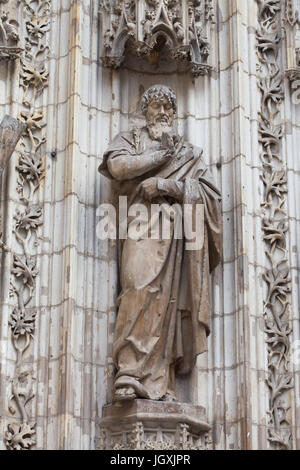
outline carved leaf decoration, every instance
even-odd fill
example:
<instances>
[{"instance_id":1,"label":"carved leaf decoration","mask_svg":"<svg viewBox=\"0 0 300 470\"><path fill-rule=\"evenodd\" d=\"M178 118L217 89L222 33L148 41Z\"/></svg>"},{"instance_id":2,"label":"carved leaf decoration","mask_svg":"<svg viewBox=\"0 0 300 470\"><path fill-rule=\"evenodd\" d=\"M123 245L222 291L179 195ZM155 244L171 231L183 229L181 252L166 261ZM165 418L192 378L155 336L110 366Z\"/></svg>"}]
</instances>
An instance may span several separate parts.
<instances>
[{"instance_id":1,"label":"carved leaf decoration","mask_svg":"<svg viewBox=\"0 0 300 470\"><path fill-rule=\"evenodd\" d=\"M259 141L262 146L261 158L262 164L262 180L264 184L263 215L262 227L266 258L271 267L266 268L263 278L267 285L267 298L264 303L265 331L268 336L266 340L268 355L268 378L267 383L270 389L269 432L268 438L275 448L288 449L290 445L291 429L286 429L290 424L287 418L288 407L281 401L287 399L285 392L293 387L292 382L292 374L288 373L291 327L288 320L291 303L290 298L291 287L290 271L287 252L287 239L286 234L288 230L286 205L287 197L287 171L282 161L281 150L281 142L283 135L283 129L280 117L280 106L284 98L283 77L279 55L279 49L281 41L281 9L285 3L280 0L256 0L259 8L257 38L257 54L259 61L258 69L260 76L258 82L258 86L261 92L261 109L259 127Z\"/></svg>"},{"instance_id":2,"label":"carved leaf decoration","mask_svg":"<svg viewBox=\"0 0 300 470\"><path fill-rule=\"evenodd\" d=\"M284 97L284 94L282 86L282 77L279 71L275 76L271 78L268 93L270 98L276 104L280 103Z\"/></svg>"},{"instance_id":3,"label":"carved leaf decoration","mask_svg":"<svg viewBox=\"0 0 300 470\"><path fill-rule=\"evenodd\" d=\"M271 77L267 76L260 79L259 83L259 87L263 94L263 100L266 105L268 101L272 102L276 105L280 103L284 96L282 88L282 83L281 85L282 79L281 74L278 73L276 77Z\"/></svg>"},{"instance_id":4,"label":"carved leaf decoration","mask_svg":"<svg viewBox=\"0 0 300 470\"><path fill-rule=\"evenodd\" d=\"M36 432L33 426L28 425L30 424L25 423L19 424L16 423L8 425L8 430L5 434L5 440L7 448L11 450L27 450L31 448L31 447L37 443L33 437Z\"/></svg>"},{"instance_id":5,"label":"carved leaf decoration","mask_svg":"<svg viewBox=\"0 0 300 470\"><path fill-rule=\"evenodd\" d=\"M46 124L41 120L45 117L42 110L39 110L34 113L21 112L19 118L22 122L24 122L28 130L32 131L36 129L37 129L41 130Z\"/></svg>"},{"instance_id":6,"label":"carved leaf decoration","mask_svg":"<svg viewBox=\"0 0 300 470\"><path fill-rule=\"evenodd\" d=\"M282 126L279 125L277 126L272 125L267 119L262 116L261 115L262 120L259 125L259 129L261 136L259 140L259 142L263 144L266 147L271 145L275 145L278 146L282 137Z\"/></svg>"},{"instance_id":7,"label":"carved leaf decoration","mask_svg":"<svg viewBox=\"0 0 300 470\"><path fill-rule=\"evenodd\" d=\"M287 177L286 173L283 169L282 171L274 171L270 174L266 174L262 176L262 179L265 184L266 188L266 199L267 199L274 194L278 197L280 198L282 195L287 193L287 189L286 187L287 181Z\"/></svg>"},{"instance_id":8,"label":"carved leaf decoration","mask_svg":"<svg viewBox=\"0 0 300 470\"><path fill-rule=\"evenodd\" d=\"M16 255L15 254L12 272L17 278L21 276L24 284L28 284L32 286L34 285L34 279L37 275L38 274L38 270L36 267L35 259L31 258L28 260L24 260L18 256Z\"/></svg>"},{"instance_id":9,"label":"carved leaf decoration","mask_svg":"<svg viewBox=\"0 0 300 470\"><path fill-rule=\"evenodd\" d=\"M287 418L287 412L289 411L290 407L288 406L277 406L277 409L280 414L281 415L279 419L280 419L280 423L283 424L290 425L290 421Z\"/></svg>"},{"instance_id":10,"label":"carved leaf decoration","mask_svg":"<svg viewBox=\"0 0 300 470\"><path fill-rule=\"evenodd\" d=\"M27 231L31 229L36 230L42 223L41 216L42 218L42 211L40 207L36 206L32 206L32 207L26 209L25 213L23 214L18 214L17 218L16 227L17 229L22 230L22 229Z\"/></svg>"},{"instance_id":11,"label":"carved leaf decoration","mask_svg":"<svg viewBox=\"0 0 300 470\"><path fill-rule=\"evenodd\" d=\"M44 171L43 168L43 162L41 158L37 158L34 156L30 154L23 153L20 157L19 161L19 165L17 167L18 170L25 175L26 180L39 180Z\"/></svg>"},{"instance_id":12,"label":"carved leaf decoration","mask_svg":"<svg viewBox=\"0 0 300 470\"><path fill-rule=\"evenodd\" d=\"M283 374L271 373L270 375L269 373L269 378L267 379L267 383L271 391L271 402L274 403L277 397L278 398L284 390L288 390L292 388L293 388L293 386L292 381L293 377L291 373Z\"/></svg>"},{"instance_id":13,"label":"carved leaf decoration","mask_svg":"<svg viewBox=\"0 0 300 470\"><path fill-rule=\"evenodd\" d=\"M49 22L48 18L41 18L33 17L30 21L26 22L26 26L28 31L30 35L37 39L42 37L48 30L49 32Z\"/></svg>"},{"instance_id":14,"label":"carved leaf decoration","mask_svg":"<svg viewBox=\"0 0 300 470\"><path fill-rule=\"evenodd\" d=\"M269 430L269 440L275 444L277 444L283 448L281 449L286 449L287 451L290 447L290 443L291 437L290 433L285 439L284 437L280 432L280 434L275 431L276 430L270 429Z\"/></svg>"},{"instance_id":15,"label":"carved leaf decoration","mask_svg":"<svg viewBox=\"0 0 300 470\"><path fill-rule=\"evenodd\" d=\"M276 242L281 242L283 246L284 244L285 246L285 234L288 230L288 227L284 221L278 222L277 221L277 226L275 221L272 221L264 220L263 227L264 232L265 230L264 240L269 241L272 245Z\"/></svg>"},{"instance_id":16,"label":"carved leaf decoration","mask_svg":"<svg viewBox=\"0 0 300 470\"><path fill-rule=\"evenodd\" d=\"M291 332L292 330L288 323L283 321L280 325L280 330L279 328L275 326L273 321L266 321L267 327L265 331L270 335L274 335L274 337L267 340L269 342L283 342L287 348L288 346L289 348L288 336Z\"/></svg>"},{"instance_id":17,"label":"carved leaf decoration","mask_svg":"<svg viewBox=\"0 0 300 470\"><path fill-rule=\"evenodd\" d=\"M23 70L21 74L21 79L22 77L23 84L31 84L36 87L38 86L42 87L43 83L47 82L48 78L48 73L45 67L45 65L42 66L40 70L38 70L34 67L27 63L22 62L23 68Z\"/></svg>"},{"instance_id":18,"label":"carved leaf decoration","mask_svg":"<svg viewBox=\"0 0 300 470\"><path fill-rule=\"evenodd\" d=\"M17 304L11 314L9 321L13 336L13 345L17 353L17 359L14 377L12 382L11 404L9 408L10 413L14 414L19 411L22 423L9 424L5 436L5 442L8 449L17 450L29 449L36 444L35 439L35 425L31 425L26 407L29 401L35 396L32 386L32 372L25 370L24 353L31 344L34 332L37 312L29 307L36 285L36 277L38 273L36 252L38 227L42 224L42 209L37 205L38 198L36 193L44 173L44 158L41 146L46 140L43 129L46 124L44 117L44 112L40 105L44 100L40 99L39 104L36 99L48 83L48 73L45 65L49 48L48 42L44 35L49 30L50 18L50 0L22 0L24 7L22 17L23 25L22 30L23 34L24 52L20 62L20 86L23 93L21 104L23 105L18 118L26 125L26 131L22 136L20 143L21 150L17 168L19 175L17 182L17 191L20 195L15 214L15 222L14 238L21 253L13 255L13 265L10 272L15 276L11 281L11 291ZM14 34L13 25L1 16L1 22L6 21L5 28L8 36Z\"/></svg>"},{"instance_id":19,"label":"carved leaf decoration","mask_svg":"<svg viewBox=\"0 0 300 470\"><path fill-rule=\"evenodd\" d=\"M267 271L263 276L264 280L269 284L269 299L272 299L273 294L278 295L287 295L290 291L290 284L291 280L289 276L289 269L287 268L280 271L275 268Z\"/></svg>"},{"instance_id":20,"label":"carved leaf decoration","mask_svg":"<svg viewBox=\"0 0 300 470\"><path fill-rule=\"evenodd\" d=\"M280 40L280 36L277 32L273 33L265 33L267 32L262 33L258 32L257 34L258 42L258 47L263 53L271 51L273 51L274 55L277 56L278 52L278 44Z\"/></svg>"},{"instance_id":21,"label":"carved leaf decoration","mask_svg":"<svg viewBox=\"0 0 300 470\"><path fill-rule=\"evenodd\" d=\"M27 313L19 309L15 308L11 315L9 322L13 332L14 336L20 336L26 334L26 333L33 337L35 326L35 319L38 312L31 312L33 313L27 312Z\"/></svg>"},{"instance_id":22,"label":"carved leaf decoration","mask_svg":"<svg viewBox=\"0 0 300 470\"><path fill-rule=\"evenodd\" d=\"M271 17L281 10L281 0L258 0L259 10L260 17L261 16L266 15L267 17Z\"/></svg>"},{"instance_id":23,"label":"carved leaf decoration","mask_svg":"<svg viewBox=\"0 0 300 470\"><path fill-rule=\"evenodd\" d=\"M31 14L36 17L43 17L49 12L50 4L50 0L38 0L40 1L34 0L23 0L26 8L27 9L29 14Z\"/></svg>"}]
</instances>

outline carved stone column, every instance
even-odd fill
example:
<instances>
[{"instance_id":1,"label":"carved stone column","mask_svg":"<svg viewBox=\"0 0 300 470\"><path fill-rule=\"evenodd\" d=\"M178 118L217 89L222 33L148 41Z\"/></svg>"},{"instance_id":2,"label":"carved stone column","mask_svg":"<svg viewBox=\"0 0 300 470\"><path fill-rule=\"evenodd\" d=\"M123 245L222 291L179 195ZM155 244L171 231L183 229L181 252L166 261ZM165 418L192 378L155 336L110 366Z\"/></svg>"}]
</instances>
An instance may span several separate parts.
<instances>
[{"instance_id":1,"label":"carved stone column","mask_svg":"<svg viewBox=\"0 0 300 470\"><path fill-rule=\"evenodd\" d=\"M107 449L114 450L202 450L209 448L209 434L210 427L206 421L206 410L202 407L179 403L137 399L132 401L103 406L103 416L100 422L100 437L97 447L101 450Z\"/></svg>"}]
</instances>

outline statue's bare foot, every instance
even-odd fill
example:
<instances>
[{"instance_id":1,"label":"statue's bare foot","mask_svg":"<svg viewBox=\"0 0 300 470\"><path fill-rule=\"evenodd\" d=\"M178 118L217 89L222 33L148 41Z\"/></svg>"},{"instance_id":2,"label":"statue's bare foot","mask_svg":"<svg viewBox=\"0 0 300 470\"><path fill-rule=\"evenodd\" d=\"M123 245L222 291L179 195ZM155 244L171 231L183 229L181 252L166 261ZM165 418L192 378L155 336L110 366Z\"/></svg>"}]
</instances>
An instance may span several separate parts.
<instances>
[{"instance_id":1,"label":"statue's bare foot","mask_svg":"<svg viewBox=\"0 0 300 470\"><path fill-rule=\"evenodd\" d=\"M137 398L137 396L133 387L127 386L129 387L121 387L116 389L114 395L114 399L115 401L128 400L132 400L136 398Z\"/></svg>"}]
</instances>

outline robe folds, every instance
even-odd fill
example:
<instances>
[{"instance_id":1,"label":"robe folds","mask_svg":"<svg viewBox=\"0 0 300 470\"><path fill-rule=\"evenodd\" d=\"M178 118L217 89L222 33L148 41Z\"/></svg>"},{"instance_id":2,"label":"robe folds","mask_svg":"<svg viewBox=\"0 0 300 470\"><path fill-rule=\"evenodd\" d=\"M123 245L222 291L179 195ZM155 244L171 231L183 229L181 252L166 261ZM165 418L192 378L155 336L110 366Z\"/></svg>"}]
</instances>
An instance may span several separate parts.
<instances>
[{"instance_id":1,"label":"robe folds","mask_svg":"<svg viewBox=\"0 0 300 470\"><path fill-rule=\"evenodd\" d=\"M220 193L212 181L207 168L203 161L201 149L184 142L178 155L169 162L138 177L118 182L119 195L128 195L128 208L137 203L145 205L150 210L151 203L172 205L176 203L175 199L164 193L153 201L146 201L139 191L141 182L151 177L160 178L171 181L181 206L189 204L194 208L196 204L204 204L204 214L202 244L196 249L187 251L187 241L184 237L177 239L174 235L174 216L171 222L171 235L170 239L130 238L119 241L119 263L121 291L118 300L118 310L113 348L113 358L117 371L114 388L132 386L138 396L156 400L175 395L175 374L188 374L193 369L197 355L207 350L207 337L210 331L210 274L220 262L222 229L221 218L221 198ZM109 161L117 157L127 158L136 154L142 159L144 152L159 151L159 142L150 139L147 129L143 128L137 134L136 130L119 134L113 141L105 153L99 171L110 179L114 179L109 170ZM184 224L192 224L191 220L184 220ZM183 227L183 236L187 229L193 227Z\"/></svg>"}]
</instances>

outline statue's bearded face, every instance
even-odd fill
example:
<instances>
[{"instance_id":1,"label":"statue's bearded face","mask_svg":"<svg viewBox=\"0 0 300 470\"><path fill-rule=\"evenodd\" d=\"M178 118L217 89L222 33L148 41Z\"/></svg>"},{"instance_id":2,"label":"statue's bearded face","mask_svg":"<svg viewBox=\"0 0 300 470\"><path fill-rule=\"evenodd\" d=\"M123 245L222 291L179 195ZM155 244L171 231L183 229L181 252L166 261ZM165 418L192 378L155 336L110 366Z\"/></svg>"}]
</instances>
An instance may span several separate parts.
<instances>
[{"instance_id":1,"label":"statue's bearded face","mask_svg":"<svg viewBox=\"0 0 300 470\"><path fill-rule=\"evenodd\" d=\"M159 140L161 139L163 132L167 132L172 130L173 126L174 114L174 109L172 104L167 97L160 100L152 100L148 105L146 116L148 130L150 135L152 139Z\"/></svg>"}]
</instances>

